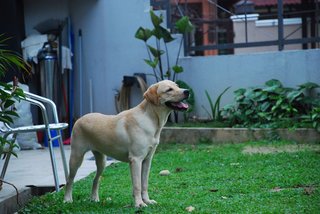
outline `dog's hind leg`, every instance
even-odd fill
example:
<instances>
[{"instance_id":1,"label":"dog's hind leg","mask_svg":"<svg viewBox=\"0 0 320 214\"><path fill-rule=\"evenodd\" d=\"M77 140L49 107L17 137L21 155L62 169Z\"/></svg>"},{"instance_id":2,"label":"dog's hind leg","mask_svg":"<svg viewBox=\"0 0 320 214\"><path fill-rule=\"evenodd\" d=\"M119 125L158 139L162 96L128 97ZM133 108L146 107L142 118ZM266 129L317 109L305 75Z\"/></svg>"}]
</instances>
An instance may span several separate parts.
<instances>
[{"instance_id":1,"label":"dog's hind leg","mask_svg":"<svg viewBox=\"0 0 320 214\"><path fill-rule=\"evenodd\" d=\"M72 188L74 180L75 177L78 169L82 163L84 155L87 152L85 151L80 151L76 149L71 149L71 152L69 164L69 175L67 180L65 189L64 202L72 202Z\"/></svg>"},{"instance_id":2,"label":"dog's hind leg","mask_svg":"<svg viewBox=\"0 0 320 214\"><path fill-rule=\"evenodd\" d=\"M105 155L101 153L96 151L92 151L95 157L96 164L97 168L96 175L93 181L92 191L91 198L94 201L98 202L99 200L99 182L101 175L102 174L104 169L106 165Z\"/></svg>"}]
</instances>

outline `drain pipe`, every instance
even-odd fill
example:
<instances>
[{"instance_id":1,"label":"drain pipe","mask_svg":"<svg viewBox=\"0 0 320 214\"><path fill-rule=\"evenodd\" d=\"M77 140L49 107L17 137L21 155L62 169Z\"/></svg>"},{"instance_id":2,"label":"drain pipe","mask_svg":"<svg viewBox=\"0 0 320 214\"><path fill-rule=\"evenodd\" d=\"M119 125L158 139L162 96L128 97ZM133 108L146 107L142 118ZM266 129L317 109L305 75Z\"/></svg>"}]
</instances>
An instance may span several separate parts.
<instances>
[{"instance_id":1,"label":"drain pipe","mask_svg":"<svg viewBox=\"0 0 320 214\"><path fill-rule=\"evenodd\" d=\"M79 110L80 118L83 114L83 83L83 79L82 62L82 31L80 28L78 33L79 43L79 105Z\"/></svg>"},{"instance_id":2,"label":"drain pipe","mask_svg":"<svg viewBox=\"0 0 320 214\"><path fill-rule=\"evenodd\" d=\"M73 124L73 117L74 99L74 66L73 67L69 72L69 83L68 87L69 97L69 131L70 135L71 135ZM74 54L74 36L72 28L71 19L69 16L67 19L68 25L68 29L67 27L68 33L68 46L72 53ZM74 56L70 59L72 60L72 65L74 65L75 59Z\"/></svg>"}]
</instances>

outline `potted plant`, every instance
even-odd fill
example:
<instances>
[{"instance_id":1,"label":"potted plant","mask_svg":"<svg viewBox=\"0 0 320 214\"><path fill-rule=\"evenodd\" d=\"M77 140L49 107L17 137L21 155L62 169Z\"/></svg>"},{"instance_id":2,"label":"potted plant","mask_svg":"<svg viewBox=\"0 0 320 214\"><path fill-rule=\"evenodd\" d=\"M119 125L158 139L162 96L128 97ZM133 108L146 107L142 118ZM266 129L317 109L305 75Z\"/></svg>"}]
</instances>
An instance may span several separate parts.
<instances>
[{"instance_id":1,"label":"potted plant","mask_svg":"<svg viewBox=\"0 0 320 214\"><path fill-rule=\"evenodd\" d=\"M20 101L19 100L25 96L22 90L16 86L0 81L0 122L7 123L13 123L13 118L19 116L14 110L14 105L16 100ZM0 78L3 78L6 72L8 72L13 69L17 69L29 72L29 66L16 52L9 50L5 49L5 42L10 38L6 38L3 33L0 36ZM17 146L14 142L4 138L0 134L0 158L3 159L8 155L12 155L17 156L17 154L12 150ZM2 187L2 179L0 176L0 191Z\"/></svg>"}]
</instances>

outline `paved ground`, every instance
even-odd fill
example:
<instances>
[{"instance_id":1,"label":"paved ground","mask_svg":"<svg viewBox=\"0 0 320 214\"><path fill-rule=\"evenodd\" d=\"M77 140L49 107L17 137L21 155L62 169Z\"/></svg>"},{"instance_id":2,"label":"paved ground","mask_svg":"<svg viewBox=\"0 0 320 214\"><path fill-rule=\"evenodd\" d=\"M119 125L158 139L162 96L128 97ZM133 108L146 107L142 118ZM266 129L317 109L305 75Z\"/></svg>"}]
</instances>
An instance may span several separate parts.
<instances>
[{"instance_id":1,"label":"paved ground","mask_svg":"<svg viewBox=\"0 0 320 214\"><path fill-rule=\"evenodd\" d=\"M51 163L48 148L43 149L35 150L24 150L18 152L18 158L12 156L7 170L4 180L13 184L19 189L19 193L28 190L27 186L31 185L36 186L54 186L54 181L52 171ZM96 170L95 161L91 160L93 156L91 152L88 152L85 157L83 162L77 173L76 180L82 179L88 175L92 172ZM16 193L15 189L11 186L7 184L3 184L3 188L0 192L0 213L3 213L3 202L10 198L15 197ZM55 153L59 176L59 180L60 184L65 184L65 179L61 157L60 153L60 149L55 147ZM67 161L69 161L70 151L70 146L64 146L66 155ZM4 160L0 160L0 170L1 172Z\"/></svg>"}]
</instances>

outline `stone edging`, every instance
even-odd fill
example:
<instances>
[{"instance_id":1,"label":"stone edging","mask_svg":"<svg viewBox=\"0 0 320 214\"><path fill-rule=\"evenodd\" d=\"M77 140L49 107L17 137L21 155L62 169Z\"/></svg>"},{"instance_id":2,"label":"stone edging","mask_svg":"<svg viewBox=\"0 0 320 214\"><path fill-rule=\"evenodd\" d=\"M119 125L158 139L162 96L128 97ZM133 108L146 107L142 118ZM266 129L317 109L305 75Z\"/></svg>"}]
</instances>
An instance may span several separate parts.
<instances>
[{"instance_id":1,"label":"stone edging","mask_svg":"<svg viewBox=\"0 0 320 214\"><path fill-rule=\"evenodd\" d=\"M315 143L320 142L320 133L313 129L307 128L300 128L292 130L288 129L260 129L256 128L252 129L244 128L201 128L179 127L164 127L161 134L160 142L163 143L175 142L179 143L192 144L199 142L203 142L222 143L226 142L229 143L236 143L248 141L264 140L275 140L277 139L294 141L304 143Z\"/></svg>"}]
</instances>

